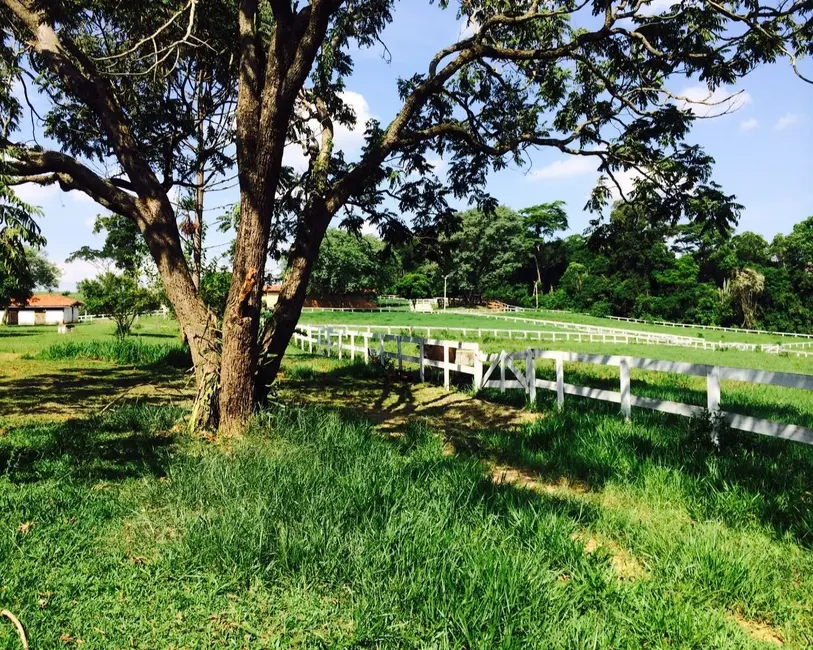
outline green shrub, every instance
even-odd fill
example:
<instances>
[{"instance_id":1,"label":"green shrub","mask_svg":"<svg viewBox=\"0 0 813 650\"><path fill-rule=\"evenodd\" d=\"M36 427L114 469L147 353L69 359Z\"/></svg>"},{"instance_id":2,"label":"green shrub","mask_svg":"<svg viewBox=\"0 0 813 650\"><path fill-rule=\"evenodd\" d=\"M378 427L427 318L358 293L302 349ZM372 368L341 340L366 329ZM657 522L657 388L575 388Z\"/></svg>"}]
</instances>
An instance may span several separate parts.
<instances>
[{"instance_id":1,"label":"green shrub","mask_svg":"<svg viewBox=\"0 0 813 650\"><path fill-rule=\"evenodd\" d=\"M43 360L97 360L111 362L122 365L142 365L163 364L179 367L189 366L192 362L187 345L177 344L153 344L130 338L122 339L95 340L82 342L70 342L54 344L41 351L35 358Z\"/></svg>"}]
</instances>

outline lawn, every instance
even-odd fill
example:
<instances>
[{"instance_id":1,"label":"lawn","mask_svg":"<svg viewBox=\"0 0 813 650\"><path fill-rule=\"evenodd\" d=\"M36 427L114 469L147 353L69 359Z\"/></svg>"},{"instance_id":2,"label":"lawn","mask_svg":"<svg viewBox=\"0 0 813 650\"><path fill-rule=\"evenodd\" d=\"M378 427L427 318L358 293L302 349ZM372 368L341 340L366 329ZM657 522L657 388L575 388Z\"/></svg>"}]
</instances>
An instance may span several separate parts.
<instances>
[{"instance_id":1,"label":"lawn","mask_svg":"<svg viewBox=\"0 0 813 650\"><path fill-rule=\"evenodd\" d=\"M770 344L809 341L813 339L802 338L779 334L758 334L745 332L712 330L689 326L685 327L674 327L644 323L628 322L582 314L564 312L532 311L526 311L519 313L505 315L531 319L537 319L584 324L630 330L671 334L704 338L709 341L756 343L763 343Z\"/></svg>"},{"instance_id":2,"label":"lawn","mask_svg":"<svg viewBox=\"0 0 813 650\"><path fill-rule=\"evenodd\" d=\"M35 648L335 647L442 648L806 648L813 642L813 448L746 435L724 439L721 451L712 450L700 422L638 411L625 423L611 406L573 399L558 413L549 394L541 394L537 410L500 402L500 395L480 396L412 383L380 368L315 357L290 350L272 409L258 416L243 440L218 445L186 434L181 424L188 404L128 396L106 410L85 408L86 395L65 393L60 398L76 411L29 419L23 391L8 398L14 379L0 381L0 402L5 423L0 430L0 606L19 615ZM3 351L34 390L40 375L52 373L37 356L54 341L48 332L27 335L25 349L0 338ZM64 372L90 367L116 381L125 372L138 373L160 388L177 379L179 370L158 365L124 367L111 362L64 360ZM19 648L12 626L0 618L0 648ZM107 336L102 324L75 331L77 342ZM665 385L657 390L692 391L691 387Z\"/></svg>"},{"instance_id":3,"label":"lawn","mask_svg":"<svg viewBox=\"0 0 813 650\"><path fill-rule=\"evenodd\" d=\"M558 324L574 323L626 331L700 338L710 342L768 344L798 343L813 340L778 334L756 334L744 332L727 332L688 327L673 327L640 323L632 323L582 314L565 312L529 311L514 313L502 313L480 309L476 310L454 310L450 312L438 311L433 313L391 312L307 312L303 314L300 322L323 323L354 323L363 322L371 324L394 325L408 324L427 326L463 327L538 330L556 330ZM550 322L546 324L533 324L534 320Z\"/></svg>"},{"instance_id":4,"label":"lawn","mask_svg":"<svg viewBox=\"0 0 813 650\"><path fill-rule=\"evenodd\" d=\"M0 425L18 421L62 419L95 413L124 398L154 403L187 404L192 391L189 386L189 378L182 368L164 364L142 365L131 364L123 365L106 360L88 358L54 359L43 358L44 354L55 346L86 347L102 342L113 343L115 327L109 320L78 324L72 333L59 336L55 326L0 327ZM176 322L158 317L140 319L132 338L140 343L169 349L181 345Z\"/></svg>"}]
</instances>

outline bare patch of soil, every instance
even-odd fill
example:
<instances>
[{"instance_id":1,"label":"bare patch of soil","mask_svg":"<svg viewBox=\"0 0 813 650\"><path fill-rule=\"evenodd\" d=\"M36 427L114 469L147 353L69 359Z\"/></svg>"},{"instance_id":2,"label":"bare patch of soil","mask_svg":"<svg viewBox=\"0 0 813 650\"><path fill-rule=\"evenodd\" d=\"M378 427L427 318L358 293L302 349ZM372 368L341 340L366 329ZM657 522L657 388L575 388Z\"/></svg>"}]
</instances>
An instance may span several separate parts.
<instances>
[{"instance_id":1,"label":"bare patch of soil","mask_svg":"<svg viewBox=\"0 0 813 650\"><path fill-rule=\"evenodd\" d=\"M784 641L780 631L768 624L763 622L748 620L738 613L732 613L731 618L752 638L758 641L774 644L778 646L782 646Z\"/></svg>"}]
</instances>

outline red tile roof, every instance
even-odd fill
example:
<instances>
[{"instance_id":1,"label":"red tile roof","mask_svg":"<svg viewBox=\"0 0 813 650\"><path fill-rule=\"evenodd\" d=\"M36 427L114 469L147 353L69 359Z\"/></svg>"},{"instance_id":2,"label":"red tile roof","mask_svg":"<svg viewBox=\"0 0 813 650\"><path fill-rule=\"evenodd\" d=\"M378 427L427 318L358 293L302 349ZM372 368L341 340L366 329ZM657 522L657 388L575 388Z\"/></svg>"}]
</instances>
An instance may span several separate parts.
<instances>
[{"instance_id":1,"label":"red tile roof","mask_svg":"<svg viewBox=\"0 0 813 650\"><path fill-rule=\"evenodd\" d=\"M35 294L24 304L12 302L11 307L22 309L36 309L61 308L79 306L83 305L82 301L66 296L50 294Z\"/></svg>"},{"instance_id":2,"label":"red tile roof","mask_svg":"<svg viewBox=\"0 0 813 650\"><path fill-rule=\"evenodd\" d=\"M276 284L272 285L266 285L263 290L264 294L276 293L280 293L282 286L281 284Z\"/></svg>"}]
</instances>

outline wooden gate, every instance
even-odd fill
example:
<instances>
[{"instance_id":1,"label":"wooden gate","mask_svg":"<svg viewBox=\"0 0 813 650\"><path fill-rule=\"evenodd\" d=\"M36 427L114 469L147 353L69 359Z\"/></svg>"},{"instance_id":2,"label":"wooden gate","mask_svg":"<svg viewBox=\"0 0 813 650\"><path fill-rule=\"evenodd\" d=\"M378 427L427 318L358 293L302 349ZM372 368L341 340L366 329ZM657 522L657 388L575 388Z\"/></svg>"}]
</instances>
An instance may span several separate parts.
<instances>
[{"instance_id":1,"label":"wooden gate","mask_svg":"<svg viewBox=\"0 0 813 650\"><path fill-rule=\"evenodd\" d=\"M35 316L34 325L46 325L46 310L35 310Z\"/></svg>"},{"instance_id":2,"label":"wooden gate","mask_svg":"<svg viewBox=\"0 0 813 650\"><path fill-rule=\"evenodd\" d=\"M18 325L18 311L16 310L9 309L7 313L7 321L6 321L8 325Z\"/></svg>"}]
</instances>

